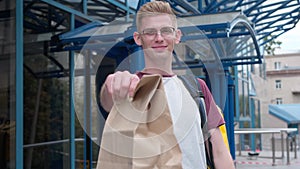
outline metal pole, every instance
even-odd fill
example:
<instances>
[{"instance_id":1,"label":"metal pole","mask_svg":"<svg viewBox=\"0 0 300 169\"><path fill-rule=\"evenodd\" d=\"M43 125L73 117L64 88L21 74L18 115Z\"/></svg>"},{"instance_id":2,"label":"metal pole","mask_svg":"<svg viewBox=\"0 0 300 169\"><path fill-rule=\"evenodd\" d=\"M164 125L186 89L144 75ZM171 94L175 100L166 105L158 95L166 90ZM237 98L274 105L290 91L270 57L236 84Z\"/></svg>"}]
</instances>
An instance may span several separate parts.
<instances>
[{"instance_id":1,"label":"metal pole","mask_svg":"<svg viewBox=\"0 0 300 169\"><path fill-rule=\"evenodd\" d=\"M235 148L234 131L234 90L234 82L229 72L228 68L224 69L227 77L228 89L228 96L226 102L226 108L228 105L228 109L224 109L227 110L229 110L228 111L224 113L224 116L227 121L226 120L227 133L229 141L231 155L234 160L236 159L235 154Z\"/></svg>"},{"instance_id":2,"label":"metal pole","mask_svg":"<svg viewBox=\"0 0 300 169\"><path fill-rule=\"evenodd\" d=\"M82 9L84 14L87 15L87 0L82 0Z\"/></svg>"},{"instance_id":3,"label":"metal pole","mask_svg":"<svg viewBox=\"0 0 300 169\"><path fill-rule=\"evenodd\" d=\"M75 169L75 111L73 102L74 98L74 84L73 86L74 80L74 51L70 51L69 54L69 69L70 73L69 78L69 93L70 98L69 102L70 110L70 169ZM75 18L74 14L71 14L70 23L70 30L73 30L75 27Z\"/></svg>"},{"instance_id":4,"label":"metal pole","mask_svg":"<svg viewBox=\"0 0 300 169\"><path fill-rule=\"evenodd\" d=\"M296 138L297 140L296 133L293 137L294 145L294 158L297 159L297 143Z\"/></svg>"},{"instance_id":5,"label":"metal pole","mask_svg":"<svg viewBox=\"0 0 300 169\"><path fill-rule=\"evenodd\" d=\"M289 138L288 134L286 138L286 142L287 156L287 165L291 164L290 163L290 159L289 150Z\"/></svg>"},{"instance_id":6,"label":"metal pole","mask_svg":"<svg viewBox=\"0 0 300 169\"><path fill-rule=\"evenodd\" d=\"M16 33L15 37L15 47L16 51L15 58L15 94L16 92L15 98L16 96L15 105L15 112L16 128L15 139L11 138L11 139L16 141L15 144L15 151L16 155L15 164L16 169L23 169L23 133L23 116L24 112L23 93L23 62L24 64L23 55L23 0L17 0L15 1L16 5L15 12L16 13L15 20L15 25L16 23L15 29ZM9 159L13 161L13 158Z\"/></svg>"},{"instance_id":7,"label":"metal pole","mask_svg":"<svg viewBox=\"0 0 300 169\"><path fill-rule=\"evenodd\" d=\"M272 139L271 137L272 141L272 166L273 166L277 165L275 163L275 140L274 133L272 133Z\"/></svg>"},{"instance_id":8,"label":"metal pole","mask_svg":"<svg viewBox=\"0 0 300 169\"><path fill-rule=\"evenodd\" d=\"M253 98L249 98L249 109L251 121L250 120L251 126L251 128L255 128L256 127L255 123L256 123L255 105L255 100ZM255 152L257 147L256 144L256 134L250 134L250 141L251 149L254 153Z\"/></svg>"},{"instance_id":9,"label":"metal pole","mask_svg":"<svg viewBox=\"0 0 300 169\"><path fill-rule=\"evenodd\" d=\"M282 156L282 160L284 157L284 141L283 132L281 132L281 146Z\"/></svg>"},{"instance_id":10,"label":"metal pole","mask_svg":"<svg viewBox=\"0 0 300 169\"><path fill-rule=\"evenodd\" d=\"M241 156L241 151L242 147L241 140L241 135L239 135L239 156Z\"/></svg>"},{"instance_id":11,"label":"metal pole","mask_svg":"<svg viewBox=\"0 0 300 169\"><path fill-rule=\"evenodd\" d=\"M129 7L130 9L129 5L128 0L125 0L126 10L127 10L126 13L126 22L128 22L130 18L130 14Z\"/></svg>"},{"instance_id":12,"label":"metal pole","mask_svg":"<svg viewBox=\"0 0 300 169\"><path fill-rule=\"evenodd\" d=\"M85 83L84 102L84 125L85 131L84 136L85 140L84 151L84 159L85 157L84 164L84 168L88 168L91 169L92 165L91 166L92 158L92 143L90 137L92 137L91 133L91 118L92 114L91 107L91 69L90 71L91 65L91 52L88 50L87 49L86 56L84 56L85 66L85 78L84 85Z\"/></svg>"}]
</instances>

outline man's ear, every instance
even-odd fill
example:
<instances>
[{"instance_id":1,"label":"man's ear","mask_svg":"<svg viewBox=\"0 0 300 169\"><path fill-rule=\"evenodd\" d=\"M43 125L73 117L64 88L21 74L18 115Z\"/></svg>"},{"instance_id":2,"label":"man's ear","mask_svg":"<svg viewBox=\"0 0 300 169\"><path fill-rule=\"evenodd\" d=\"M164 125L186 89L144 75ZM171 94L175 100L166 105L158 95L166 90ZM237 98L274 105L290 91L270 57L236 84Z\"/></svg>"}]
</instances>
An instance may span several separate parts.
<instances>
[{"instance_id":1,"label":"man's ear","mask_svg":"<svg viewBox=\"0 0 300 169\"><path fill-rule=\"evenodd\" d=\"M138 32L134 32L133 35L134 40L137 45L141 46L142 42L141 44L141 37L139 33Z\"/></svg>"},{"instance_id":2,"label":"man's ear","mask_svg":"<svg viewBox=\"0 0 300 169\"><path fill-rule=\"evenodd\" d=\"M176 30L175 44L181 43L180 42L182 34L181 30L179 29Z\"/></svg>"}]
</instances>

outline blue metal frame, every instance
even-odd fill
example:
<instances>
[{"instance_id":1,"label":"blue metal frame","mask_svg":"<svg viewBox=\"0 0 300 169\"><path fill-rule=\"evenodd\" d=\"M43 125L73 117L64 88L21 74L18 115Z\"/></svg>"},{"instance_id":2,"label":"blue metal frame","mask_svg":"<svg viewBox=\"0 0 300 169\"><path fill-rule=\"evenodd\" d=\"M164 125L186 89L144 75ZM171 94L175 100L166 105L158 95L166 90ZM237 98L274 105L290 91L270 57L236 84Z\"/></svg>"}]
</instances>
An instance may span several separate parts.
<instances>
[{"instance_id":1,"label":"blue metal frame","mask_svg":"<svg viewBox=\"0 0 300 169\"><path fill-rule=\"evenodd\" d=\"M75 146L75 117L74 98L74 74L75 76L74 72L75 68L74 63L74 51L70 51L69 56L69 74L70 72L69 79L69 88L70 100L69 104L70 108L70 169L75 169L75 151L76 153ZM75 18L74 14L71 14L70 17L71 22L70 24L70 28L71 32L74 28L75 26Z\"/></svg>"},{"instance_id":2,"label":"blue metal frame","mask_svg":"<svg viewBox=\"0 0 300 169\"><path fill-rule=\"evenodd\" d=\"M252 128L256 128L255 122L256 122L255 106L255 103L253 98L249 98L250 100L249 105L250 111L250 115L251 119L250 126ZM255 134L251 134L250 137L250 146L252 151L256 151L256 136Z\"/></svg>"},{"instance_id":3,"label":"blue metal frame","mask_svg":"<svg viewBox=\"0 0 300 169\"><path fill-rule=\"evenodd\" d=\"M234 75L235 79L234 77L235 94L235 113L236 111L235 121L239 121L237 120L240 119L240 115L239 110L240 108L238 102L239 104L239 81L238 74L238 70L237 66L235 66L233 67L234 71Z\"/></svg>"},{"instance_id":4,"label":"blue metal frame","mask_svg":"<svg viewBox=\"0 0 300 169\"><path fill-rule=\"evenodd\" d=\"M299 2L285 1L275 2L277 3L264 4L267 0L251 1L244 2L241 0L230 0L232 1L224 0L218 2L206 0L204 1L205 5L202 5L202 1L198 0L198 9L202 11L206 14L211 13L215 13L217 8L221 11L227 11L238 10L246 6L250 6L243 11L252 21L257 26L261 24L266 24L262 22L266 16L269 16L277 10L280 9L295 7L294 11L289 11L285 13L281 14L281 18L268 23L267 22L267 27L271 25L279 20L285 19L286 20L289 15L288 19L292 18L292 21L286 23L295 26L299 19L298 15L291 15L290 12L294 13L299 12ZM257 28L256 31L259 36L258 43L254 43L257 52L259 50L259 46L263 45L277 37L286 31L292 28L283 28L283 26L277 26L277 29L273 31L280 31L281 33L275 36L273 32L260 33L264 29L260 28ZM201 13L199 11L195 11L195 7L190 4L190 2L195 2L195 0L184 1L174 0L173 1L169 0L171 5L174 9L179 8L185 10L180 12L188 11L193 13L192 15ZM85 15L73 9L66 7L66 6L52 0L42 0L42 1L65 11L73 13L77 16L83 17L87 15ZM112 0L108 0L108 2L124 10L128 10L127 13L135 14L135 11L129 8L125 0L125 5L119 2ZM209 25L203 26L199 25L199 29L210 30L208 29L219 28L223 25ZM208 34L207 37L210 38L216 38L221 37L226 35L225 31L223 35L222 33L216 34ZM250 33L252 37L256 37L252 30L251 32L245 33L232 33L231 36L237 36ZM262 63L260 61L252 60L250 61L244 62L244 64ZM260 11L260 9L270 8L277 5L280 5L280 7L269 10ZM67 47L63 50L77 50L81 47ZM140 0L137 8L144 3L149 2L149 0ZM86 2L84 0L83 5L84 10L87 10ZM236 65L237 63L226 62L226 65ZM267 13L264 17L259 18L257 16L264 14ZM267 41L263 38L273 35ZM86 40L80 39L83 44ZM123 35L117 35L115 38L122 36ZM79 39L72 39L73 42ZM183 37L182 41L183 40L188 37ZM248 24L246 21L244 25ZM61 41L64 42L66 43L68 41ZM196 38L201 38L200 36ZM238 3L231 3L236 2Z\"/></svg>"},{"instance_id":5,"label":"blue metal frame","mask_svg":"<svg viewBox=\"0 0 300 169\"><path fill-rule=\"evenodd\" d=\"M300 6L300 2L293 0L282 0L274 2L269 1L265 0L251 0L247 1L241 0L222 0L218 1L214 0L188 0L188 2L197 2L198 6L198 10L203 14L222 12L239 10L243 9L243 13L256 25L256 30L258 37L259 45L261 46L276 38L285 32L295 27L295 26L299 20ZM181 5L177 0L172 2L172 6L177 9L177 5L186 10L184 11L177 10L183 13L187 11L192 12L185 7L181 7ZM281 10L281 12L277 14L283 17L277 18L273 21L269 21L270 18L275 18L273 14ZM276 24L276 26L272 26L275 22L279 23L281 20L281 24ZM263 40L272 35L269 40L265 41ZM259 28L259 25L265 25L264 28ZM286 9L286 11L282 11L282 9ZM273 27L276 29L269 29ZM288 10L292 8L294 10ZM286 21L286 23L282 22L282 21ZM264 16L260 18L260 16Z\"/></svg>"},{"instance_id":6,"label":"blue metal frame","mask_svg":"<svg viewBox=\"0 0 300 169\"><path fill-rule=\"evenodd\" d=\"M23 0L16 0L16 12L15 10L16 16L16 29L15 27L16 33L16 37L15 35L16 41L16 49L16 58L15 62L16 74L15 78L16 102L15 108L16 118L16 150L16 165L16 169L23 169L23 111L24 113L23 104L23 61L23 29Z\"/></svg>"},{"instance_id":7,"label":"blue metal frame","mask_svg":"<svg viewBox=\"0 0 300 169\"><path fill-rule=\"evenodd\" d=\"M60 26L65 24L66 23L66 19L65 15L61 12L72 13L79 17L76 20L76 25L77 27L92 21L98 21L83 13L69 7L58 2L51 0L43 0L39 1L35 0L36 1L25 1L24 4L24 14L25 18L24 23L25 28L33 30L36 33L45 33L55 31L65 31ZM83 10L87 12L87 8L86 3L84 4L83 2L82 6ZM45 4L47 4L53 7L55 8L53 8L45 6ZM57 24L56 25L52 25L52 20L53 21Z\"/></svg>"},{"instance_id":8,"label":"blue metal frame","mask_svg":"<svg viewBox=\"0 0 300 169\"><path fill-rule=\"evenodd\" d=\"M87 169L92 169L92 162L93 156L92 152L93 148L92 145L93 143L91 138L92 134L92 107L91 102L92 100L91 95L92 97L91 88L91 70L90 72L91 62L90 63L91 58L90 51L88 51L86 52L87 56L84 56L84 82L84 123L84 162L84 169L89 168ZM86 161L88 161L88 164L90 165L87 165Z\"/></svg>"},{"instance_id":9,"label":"blue metal frame","mask_svg":"<svg viewBox=\"0 0 300 169\"><path fill-rule=\"evenodd\" d=\"M220 58L225 66L229 66L243 64L248 64L261 63L262 56L261 55L259 46L252 26L242 14L236 18L230 23L226 22L207 25L196 25L198 31L201 30L208 32L204 35L205 34L194 35L196 34L188 35L184 35L181 40L183 42L190 40L201 39L210 38L208 39L221 38L236 37L245 35L249 35L253 41L252 41L256 52L256 56L239 57L233 58ZM68 50L80 50L84 44L85 49L88 48L98 48L97 44L88 45L87 40L99 40L105 42L101 44L104 48L106 44L109 48L110 46L118 41L118 39L129 36L127 30L123 33L104 35L92 35L77 36L86 31L99 28L104 25L97 23L93 23L75 29L75 31L66 33L59 36L60 42L51 48L53 51ZM195 31L195 27L186 26L188 27L179 27L185 34L191 32ZM230 32L236 28L241 29L239 24L242 24L244 29L243 32ZM200 62L197 64L189 65L192 67L199 66L197 67L202 67L202 63ZM218 33L214 33L215 28L219 30ZM243 51L242 47L239 51ZM55 47L58 46L59 48Z\"/></svg>"},{"instance_id":10,"label":"blue metal frame","mask_svg":"<svg viewBox=\"0 0 300 169\"><path fill-rule=\"evenodd\" d=\"M171 4L172 8L178 12L185 13L201 14L201 12L194 6L190 3L185 0L165 0L167 1Z\"/></svg>"},{"instance_id":11,"label":"blue metal frame","mask_svg":"<svg viewBox=\"0 0 300 169\"><path fill-rule=\"evenodd\" d=\"M126 5L125 6L121 3L119 1L113 0L105 0L108 2L124 10L124 11L128 11L126 12L130 14L134 14L137 12L135 10L131 9Z\"/></svg>"},{"instance_id":12,"label":"blue metal frame","mask_svg":"<svg viewBox=\"0 0 300 169\"><path fill-rule=\"evenodd\" d=\"M83 14L87 15L88 14L87 11L87 0L82 0L82 8Z\"/></svg>"},{"instance_id":13,"label":"blue metal frame","mask_svg":"<svg viewBox=\"0 0 300 169\"><path fill-rule=\"evenodd\" d=\"M68 7L60 3L53 0L39 0L53 6L58 9L62 10L75 15L85 19L91 22L91 21L95 21L97 20L95 20L88 16L78 11ZM98 21L98 22L102 22L100 21Z\"/></svg>"},{"instance_id":14,"label":"blue metal frame","mask_svg":"<svg viewBox=\"0 0 300 169\"><path fill-rule=\"evenodd\" d=\"M228 86L227 88L228 92L226 102L226 106L224 107L228 107L224 110L224 116L226 123L226 129L228 132L227 131L229 145L231 154L233 159L236 159L235 154L235 146L234 127L234 113L232 113L236 110L234 108L235 104L234 102L235 90L234 81L231 76L228 70L228 68L225 68L226 77L227 77Z\"/></svg>"}]
</instances>

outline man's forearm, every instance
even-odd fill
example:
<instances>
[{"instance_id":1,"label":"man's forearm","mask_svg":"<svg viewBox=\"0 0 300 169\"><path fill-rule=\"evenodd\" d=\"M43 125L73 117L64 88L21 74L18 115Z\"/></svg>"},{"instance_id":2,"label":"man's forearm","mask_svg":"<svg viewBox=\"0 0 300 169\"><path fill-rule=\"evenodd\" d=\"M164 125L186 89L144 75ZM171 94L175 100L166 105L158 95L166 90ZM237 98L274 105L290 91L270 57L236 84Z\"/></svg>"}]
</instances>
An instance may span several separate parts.
<instances>
[{"instance_id":1,"label":"man's forearm","mask_svg":"<svg viewBox=\"0 0 300 169\"><path fill-rule=\"evenodd\" d=\"M213 154L213 159L215 166L216 169L235 169L235 167L230 153L224 142L221 132L219 128L216 128L211 134L211 138L210 140L212 144Z\"/></svg>"}]
</instances>

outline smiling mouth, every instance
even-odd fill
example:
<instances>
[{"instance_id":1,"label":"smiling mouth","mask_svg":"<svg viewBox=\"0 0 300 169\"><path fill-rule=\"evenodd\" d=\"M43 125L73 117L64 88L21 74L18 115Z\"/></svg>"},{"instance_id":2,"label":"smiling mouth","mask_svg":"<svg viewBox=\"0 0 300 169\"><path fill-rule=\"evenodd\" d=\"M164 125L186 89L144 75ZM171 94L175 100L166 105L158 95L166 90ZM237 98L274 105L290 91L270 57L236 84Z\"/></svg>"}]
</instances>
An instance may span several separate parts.
<instances>
[{"instance_id":1,"label":"smiling mouth","mask_svg":"<svg viewBox=\"0 0 300 169\"><path fill-rule=\"evenodd\" d=\"M152 49L158 50L162 50L167 48L167 46L156 46L151 48L154 48Z\"/></svg>"}]
</instances>

